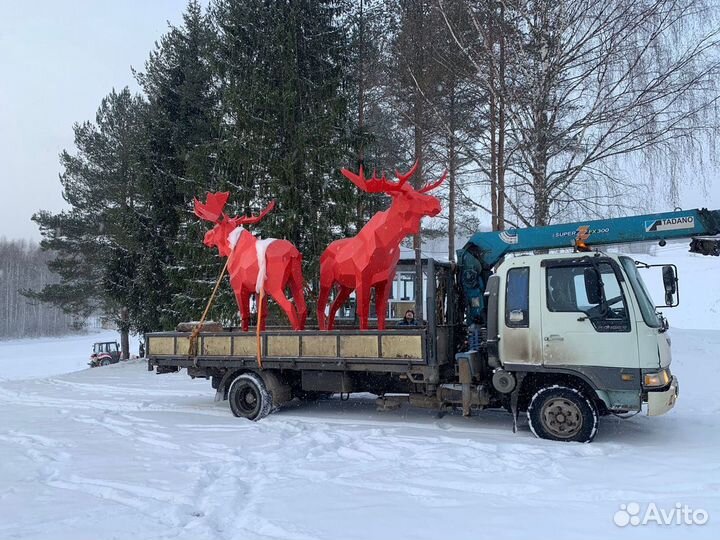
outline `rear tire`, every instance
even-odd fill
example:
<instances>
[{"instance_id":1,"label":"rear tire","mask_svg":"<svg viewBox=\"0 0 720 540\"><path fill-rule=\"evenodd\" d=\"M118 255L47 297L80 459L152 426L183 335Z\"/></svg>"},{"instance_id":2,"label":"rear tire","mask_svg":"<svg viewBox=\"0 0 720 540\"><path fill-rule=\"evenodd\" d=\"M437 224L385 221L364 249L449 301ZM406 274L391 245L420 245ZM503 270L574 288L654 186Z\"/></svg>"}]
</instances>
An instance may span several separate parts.
<instances>
[{"instance_id":1,"label":"rear tire","mask_svg":"<svg viewBox=\"0 0 720 540\"><path fill-rule=\"evenodd\" d=\"M572 442L591 442L597 434L598 426L598 411L594 404L580 391L574 388L557 385L542 388L533 395L527 411L527 416L531 430L536 437L557 441Z\"/></svg>"},{"instance_id":2,"label":"rear tire","mask_svg":"<svg viewBox=\"0 0 720 540\"><path fill-rule=\"evenodd\" d=\"M106 359L101 360L100 365L101 366L108 366L112 363L110 359L104 358Z\"/></svg>"},{"instance_id":3,"label":"rear tire","mask_svg":"<svg viewBox=\"0 0 720 540\"><path fill-rule=\"evenodd\" d=\"M248 372L240 375L234 379L230 386L228 394L228 398L231 410L234 416L248 419L254 421L260 420L269 414L272 408L272 397L268 391L263 379L258 375L252 372Z\"/></svg>"}]
</instances>

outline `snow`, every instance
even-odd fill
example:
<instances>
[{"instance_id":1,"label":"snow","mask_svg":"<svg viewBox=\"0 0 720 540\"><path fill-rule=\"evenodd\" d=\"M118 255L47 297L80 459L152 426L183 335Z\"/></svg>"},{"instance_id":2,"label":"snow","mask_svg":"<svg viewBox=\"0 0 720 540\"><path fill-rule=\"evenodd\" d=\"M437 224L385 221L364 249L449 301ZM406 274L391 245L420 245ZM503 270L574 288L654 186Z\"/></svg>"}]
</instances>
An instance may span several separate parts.
<instances>
[{"instance_id":1,"label":"snow","mask_svg":"<svg viewBox=\"0 0 720 540\"><path fill-rule=\"evenodd\" d=\"M468 419L453 413L438 419L433 412L405 407L391 412L376 412L372 397L362 394L344 403L337 398L315 404L294 403L257 423L233 418L226 402L215 403L209 381L190 379L185 373L154 375L138 360L95 369L84 369L94 337L0 342L0 373L7 379L0 382L0 538L101 539L266 539L475 538L716 538L720 516L720 393L719 330L691 330L673 324L673 372L679 377L681 393L677 407L663 417L602 418L598 435L593 444L557 443L534 438L523 418L515 435L507 412L484 412ZM683 305L667 315L690 326L712 325L714 314L694 309L716 306L720 292L710 284L709 265L678 252ZM706 510L711 520L705 525L616 527L612 518L621 505L634 502L671 510L679 503Z\"/></svg>"},{"instance_id":2,"label":"snow","mask_svg":"<svg viewBox=\"0 0 720 540\"><path fill-rule=\"evenodd\" d=\"M120 341L119 333L112 331L104 331L93 333L76 335L60 339L53 337L0 341L0 382L4 379L20 379L53 375L81 370L88 367L89 358L92 353L92 346L94 342ZM131 339L131 353L137 354L137 339Z\"/></svg>"},{"instance_id":3,"label":"snow","mask_svg":"<svg viewBox=\"0 0 720 540\"><path fill-rule=\"evenodd\" d=\"M677 308L663 309L673 328L720 330L720 284L717 278L720 271L720 258L688 253L688 242L679 242L658 248L654 256L634 255L630 254L633 258L650 264L675 264L678 268L680 304ZM641 273L655 301L662 302L663 296L662 280L659 269L650 269Z\"/></svg>"}]
</instances>

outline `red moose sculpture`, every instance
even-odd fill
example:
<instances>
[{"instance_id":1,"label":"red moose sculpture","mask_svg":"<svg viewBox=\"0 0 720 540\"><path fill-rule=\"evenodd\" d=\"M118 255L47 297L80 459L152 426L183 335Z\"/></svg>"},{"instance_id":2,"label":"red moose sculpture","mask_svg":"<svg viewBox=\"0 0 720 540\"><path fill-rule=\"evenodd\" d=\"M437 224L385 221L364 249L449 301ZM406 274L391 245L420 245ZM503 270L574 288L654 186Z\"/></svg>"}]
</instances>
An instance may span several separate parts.
<instances>
[{"instance_id":1,"label":"red moose sculpture","mask_svg":"<svg viewBox=\"0 0 720 540\"><path fill-rule=\"evenodd\" d=\"M204 244L209 247L216 246L221 256L229 258L228 265L231 285L234 291L242 320L242 330L247 331L249 327L250 311L249 307L250 295L255 292L262 301L262 317L258 323L264 331L267 311L267 295L271 296L286 313L293 329L300 330L304 329L307 316L307 309L303 293L302 256L293 244L286 240L268 239L257 239L243 225L258 224L274 207L274 200L257 216L229 218L223 211L229 197L229 191L220 193L208 193L206 205L194 199L194 213L202 219L214 223L214 227L205 234ZM295 305L284 295L289 286Z\"/></svg>"},{"instance_id":2,"label":"red moose sculpture","mask_svg":"<svg viewBox=\"0 0 720 540\"><path fill-rule=\"evenodd\" d=\"M341 170L342 174L360 189L368 193L383 193L392 197L392 204L388 210L376 213L355 237L337 240L331 243L321 256L320 285L317 312L320 329L332 330L336 313L355 289L357 299L356 304L361 330L367 330L371 291L374 286L376 294L375 303L379 329L384 330L387 304L400 252L400 243L405 237L419 232L421 219L425 216L435 216L440 213L441 207L438 199L426 193L440 186L447 176L447 172L437 181L416 191L407 182L418 169L417 161L406 174L395 173L399 182L389 182L385 176L365 179L362 166L358 175L346 169ZM326 320L325 311L330 293L337 283L340 289L330 309Z\"/></svg>"}]
</instances>

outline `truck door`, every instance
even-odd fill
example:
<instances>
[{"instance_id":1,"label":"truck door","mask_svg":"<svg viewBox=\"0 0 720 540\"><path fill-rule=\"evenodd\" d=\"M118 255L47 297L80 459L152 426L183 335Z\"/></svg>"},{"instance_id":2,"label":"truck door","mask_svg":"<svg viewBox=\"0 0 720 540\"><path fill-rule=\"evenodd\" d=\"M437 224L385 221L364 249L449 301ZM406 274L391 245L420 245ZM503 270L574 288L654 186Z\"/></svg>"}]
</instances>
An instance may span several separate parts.
<instances>
[{"instance_id":1,"label":"truck door","mask_svg":"<svg viewBox=\"0 0 720 540\"><path fill-rule=\"evenodd\" d=\"M498 312L499 355L504 365L521 364L533 364L538 365L542 364L541 326L539 309L540 301L540 273L523 259L519 258L505 263L499 274L502 281L500 288L503 292Z\"/></svg>"},{"instance_id":2,"label":"truck door","mask_svg":"<svg viewBox=\"0 0 720 540\"><path fill-rule=\"evenodd\" d=\"M579 259L544 261L544 284L542 288L542 321L543 363L547 366L569 366L586 373L592 379L603 378L603 373L617 372L601 369L606 367L639 368L637 338L632 328L628 299L629 291L615 262L611 259L594 259L584 258L582 263ZM594 272L596 282L600 276L600 295L587 288L587 272Z\"/></svg>"}]
</instances>

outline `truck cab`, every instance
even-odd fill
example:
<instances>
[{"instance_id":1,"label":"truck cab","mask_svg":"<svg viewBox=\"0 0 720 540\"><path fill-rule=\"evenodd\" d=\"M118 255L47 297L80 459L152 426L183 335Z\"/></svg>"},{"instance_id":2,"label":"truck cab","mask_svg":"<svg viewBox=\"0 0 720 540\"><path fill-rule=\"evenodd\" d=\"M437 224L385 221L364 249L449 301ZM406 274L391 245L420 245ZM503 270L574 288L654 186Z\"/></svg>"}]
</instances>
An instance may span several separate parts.
<instances>
[{"instance_id":1,"label":"truck cab","mask_svg":"<svg viewBox=\"0 0 720 540\"><path fill-rule=\"evenodd\" d=\"M552 398L552 394L563 394L545 388L566 386L583 394L599 414L636 412L646 403L648 415L661 415L673 408L678 392L677 379L670 373L671 353L666 321L658 313L638 270L639 263L627 256L598 252L512 256L500 262L488 283L489 292L497 290L497 301L488 303L488 333L494 346L496 370L522 377L527 388L522 398L529 417L538 393L548 394L545 400L559 412L540 411L531 427L551 432L552 438L573 437L573 426L563 426L556 419L579 418L580 411L564 398ZM677 277L666 270L668 299L673 300L670 284ZM496 323L497 333L490 332Z\"/></svg>"}]
</instances>

